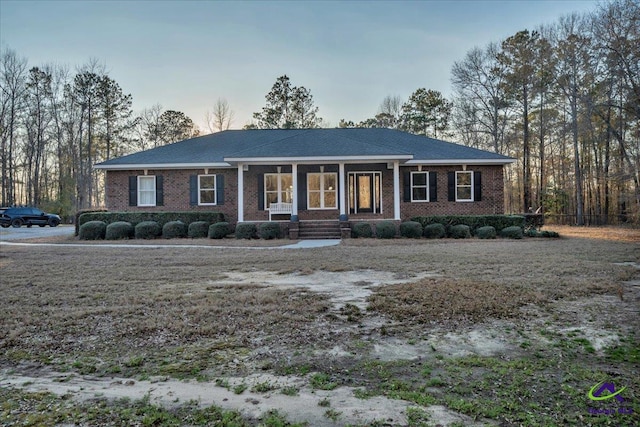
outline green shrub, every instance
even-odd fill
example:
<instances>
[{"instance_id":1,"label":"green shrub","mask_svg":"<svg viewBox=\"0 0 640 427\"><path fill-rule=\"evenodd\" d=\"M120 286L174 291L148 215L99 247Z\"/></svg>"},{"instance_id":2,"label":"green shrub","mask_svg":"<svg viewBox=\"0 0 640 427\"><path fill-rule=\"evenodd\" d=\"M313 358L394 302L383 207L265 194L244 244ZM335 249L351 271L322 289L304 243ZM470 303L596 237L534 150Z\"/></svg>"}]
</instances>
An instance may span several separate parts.
<instances>
[{"instance_id":1,"label":"green shrub","mask_svg":"<svg viewBox=\"0 0 640 427\"><path fill-rule=\"evenodd\" d=\"M106 225L105 240L117 240L133 238L134 236L134 227L128 222L119 221Z\"/></svg>"},{"instance_id":2,"label":"green shrub","mask_svg":"<svg viewBox=\"0 0 640 427\"><path fill-rule=\"evenodd\" d=\"M501 237L516 239L522 239L523 237L523 231L521 227L515 226L510 226L512 227L507 227L501 230L500 233Z\"/></svg>"},{"instance_id":3,"label":"green shrub","mask_svg":"<svg viewBox=\"0 0 640 427\"><path fill-rule=\"evenodd\" d=\"M134 226L143 221L156 221L161 227L168 222L175 221L180 221L186 224L190 224L197 221L204 221L210 224L225 221L224 216L221 212L191 211L186 211L182 212L94 212L84 213L78 217L78 221L81 225L86 222L94 220L98 220L103 221L108 224L118 221L125 221L130 223Z\"/></svg>"},{"instance_id":4,"label":"green shrub","mask_svg":"<svg viewBox=\"0 0 640 427\"><path fill-rule=\"evenodd\" d=\"M134 235L136 239L154 239L160 237L162 233L162 228L157 222L153 221L142 221L135 226L134 231Z\"/></svg>"},{"instance_id":5,"label":"green shrub","mask_svg":"<svg viewBox=\"0 0 640 427\"><path fill-rule=\"evenodd\" d=\"M423 234L423 229L422 225L418 222L414 221L407 221L400 224L400 234L402 237L413 238L421 238Z\"/></svg>"},{"instance_id":6,"label":"green shrub","mask_svg":"<svg viewBox=\"0 0 640 427\"><path fill-rule=\"evenodd\" d=\"M76 212L74 222L75 232L74 230L75 236L79 236L79 228L81 224L80 218L83 214L90 213L103 212L107 212L107 209L88 209L84 210L80 210ZM91 218L87 217L88 219L82 223L88 222L88 221L92 220ZM100 219L96 219L94 220L98 220Z\"/></svg>"},{"instance_id":7,"label":"green shrub","mask_svg":"<svg viewBox=\"0 0 640 427\"><path fill-rule=\"evenodd\" d=\"M446 230L444 225L440 223L432 223L424 226L423 235L424 237L432 239L445 237L446 233Z\"/></svg>"},{"instance_id":8,"label":"green shrub","mask_svg":"<svg viewBox=\"0 0 640 427\"><path fill-rule=\"evenodd\" d=\"M468 225L472 234L475 234L477 228L484 226L493 226L498 232L504 228L511 226L517 226L524 227L525 220L524 216L510 215L440 215L436 216L421 216L412 218L410 220L420 222L424 228L429 224L440 223L448 227L460 224Z\"/></svg>"},{"instance_id":9,"label":"green shrub","mask_svg":"<svg viewBox=\"0 0 640 427\"><path fill-rule=\"evenodd\" d=\"M458 224L450 227L449 228L449 236L452 238L457 239L461 239L470 238L471 236L470 228L468 225L462 224Z\"/></svg>"},{"instance_id":10,"label":"green shrub","mask_svg":"<svg viewBox=\"0 0 640 427\"><path fill-rule=\"evenodd\" d=\"M373 237L373 232L372 228L370 224L365 222L358 222L352 225L352 237L357 238L363 237L368 238Z\"/></svg>"},{"instance_id":11,"label":"green shrub","mask_svg":"<svg viewBox=\"0 0 640 427\"><path fill-rule=\"evenodd\" d=\"M237 224L235 233L236 239L250 239L257 238L257 228L256 224L252 223L241 223Z\"/></svg>"},{"instance_id":12,"label":"green shrub","mask_svg":"<svg viewBox=\"0 0 640 427\"><path fill-rule=\"evenodd\" d=\"M197 221L192 223L188 227L188 231L187 235L191 238L207 238L208 234L210 223L205 221Z\"/></svg>"},{"instance_id":13,"label":"green shrub","mask_svg":"<svg viewBox=\"0 0 640 427\"><path fill-rule=\"evenodd\" d=\"M106 233L106 229L107 225L104 221L89 221L89 222L82 224L79 229L79 238L82 240L95 240L104 239Z\"/></svg>"},{"instance_id":14,"label":"green shrub","mask_svg":"<svg viewBox=\"0 0 640 427\"><path fill-rule=\"evenodd\" d=\"M258 230L258 234L260 238L267 240L274 239L278 239L282 237L282 233L281 228L279 223L275 222L267 222L265 223L261 223Z\"/></svg>"},{"instance_id":15,"label":"green shrub","mask_svg":"<svg viewBox=\"0 0 640 427\"><path fill-rule=\"evenodd\" d=\"M396 227L394 223L390 221L381 221L376 226L376 234L377 238L386 239L393 239L396 235Z\"/></svg>"},{"instance_id":16,"label":"green shrub","mask_svg":"<svg viewBox=\"0 0 640 427\"><path fill-rule=\"evenodd\" d=\"M497 234L495 228L492 226L482 226L484 227L479 227L476 231L476 236L480 239L495 239Z\"/></svg>"},{"instance_id":17,"label":"green shrub","mask_svg":"<svg viewBox=\"0 0 640 427\"><path fill-rule=\"evenodd\" d=\"M165 223L162 229L162 236L166 239L179 238L183 238L187 237L187 226L184 222L180 221L170 221Z\"/></svg>"},{"instance_id":18,"label":"green shrub","mask_svg":"<svg viewBox=\"0 0 640 427\"><path fill-rule=\"evenodd\" d=\"M211 239L222 239L229 235L231 231L230 227L228 222L218 222L209 226L208 231L208 237Z\"/></svg>"}]
</instances>

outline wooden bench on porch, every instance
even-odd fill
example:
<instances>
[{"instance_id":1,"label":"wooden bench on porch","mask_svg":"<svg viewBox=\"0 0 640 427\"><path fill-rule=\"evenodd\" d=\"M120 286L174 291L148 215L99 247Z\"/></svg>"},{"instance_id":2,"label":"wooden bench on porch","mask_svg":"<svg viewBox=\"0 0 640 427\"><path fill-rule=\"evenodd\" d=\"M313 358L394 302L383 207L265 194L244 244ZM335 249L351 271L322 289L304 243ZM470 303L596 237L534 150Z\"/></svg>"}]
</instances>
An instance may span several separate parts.
<instances>
[{"instance_id":1,"label":"wooden bench on porch","mask_svg":"<svg viewBox=\"0 0 640 427\"><path fill-rule=\"evenodd\" d=\"M269 214L269 221L273 220L272 219L272 215L292 214L292 203L271 203L268 208Z\"/></svg>"}]
</instances>

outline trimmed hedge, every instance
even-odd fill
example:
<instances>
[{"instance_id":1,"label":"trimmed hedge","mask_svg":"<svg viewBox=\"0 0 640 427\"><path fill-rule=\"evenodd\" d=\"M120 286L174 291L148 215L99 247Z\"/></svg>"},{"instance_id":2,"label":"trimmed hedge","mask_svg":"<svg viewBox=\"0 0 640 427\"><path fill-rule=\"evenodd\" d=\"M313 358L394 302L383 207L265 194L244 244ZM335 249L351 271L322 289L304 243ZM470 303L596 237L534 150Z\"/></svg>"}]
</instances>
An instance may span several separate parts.
<instances>
[{"instance_id":1,"label":"trimmed hedge","mask_svg":"<svg viewBox=\"0 0 640 427\"><path fill-rule=\"evenodd\" d=\"M420 216L411 218L411 221L415 221L420 222L424 228L430 224L438 223L442 224L446 227L462 224L469 226L471 233L475 235L477 229L484 226L493 226L498 232L504 228L512 226L517 226L524 228L525 224L525 220L524 216L516 215L440 215L438 216Z\"/></svg>"},{"instance_id":2,"label":"trimmed hedge","mask_svg":"<svg viewBox=\"0 0 640 427\"><path fill-rule=\"evenodd\" d=\"M449 227L449 236L455 239L461 239L470 238L471 236L470 228L468 225L464 224L459 224Z\"/></svg>"},{"instance_id":3,"label":"trimmed hedge","mask_svg":"<svg viewBox=\"0 0 640 427\"><path fill-rule=\"evenodd\" d=\"M209 226L208 231L208 237L211 239L222 239L231 233L231 230L228 222L218 222Z\"/></svg>"},{"instance_id":4,"label":"trimmed hedge","mask_svg":"<svg viewBox=\"0 0 640 427\"><path fill-rule=\"evenodd\" d=\"M188 237L193 238L204 238L208 237L210 223L205 221L198 221L191 223L188 227Z\"/></svg>"},{"instance_id":5,"label":"trimmed hedge","mask_svg":"<svg viewBox=\"0 0 640 427\"><path fill-rule=\"evenodd\" d=\"M86 209L84 210L80 210L76 212L74 220L75 234L75 236L79 236L80 219L79 219L82 215L87 213L104 212L108 212L108 210L106 209ZM84 221L87 222L89 221Z\"/></svg>"},{"instance_id":6,"label":"trimmed hedge","mask_svg":"<svg viewBox=\"0 0 640 427\"><path fill-rule=\"evenodd\" d=\"M257 238L257 227L255 223L240 223L237 224L235 233L236 239L250 239Z\"/></svg>"},{"instance_id":7,"label":"trimmed hedge","mask_svg":"<svg viewBox=\"0 0 640 427\"><path fill-rule=\"evenodd\" d=\"M423 234L424 237L433 239L438 238L444 238L446 234L446 230L444 225L439 223L433 223L425 226L424 225Z\"/></svg>"},{"instance_id":8,"label":"trimmed hedge","mask_svg":"<svg viewBox=\"0 0 640 427\"><path fill-rule=\"evenodd\" d=\"M153 221L143 221L134 226L134 235L136 239L155 239L161 236L162 232L162 228L157 222Z\"/></svg>"},{"instance_id":9,"label":"trimmed hedge","mask_svg":"<svg viewBox=\"0 0 640 427\"><path fill-rule=\"evenodd\" d=\"M501 237L516 239L522 239L523 237L523 231L521 227L515 226L511 226L513 227L507 227L501 230L500 233Z\"/></svg>"},{"instance_id":10,"label":"trimmed hedge","mask_svg":"<svg viewBox=\"0 0 640 427\"><path fill-rule=\"evenodd\" d=\"M393 239L396 235L396 227L394 223L390 221L383 221L376 224L376 234L377 238L386 239Z\"/></svg>"},{"instance_id":11,"label":"trimmed hedge","mask_svg":"<svg viewBox=\"0 0 640 427\"><path fill-rule=\"evenodd\" d=\"M368 238L373 237L373 231L370 223L363 222L359 222L352 225L351 234L352 232L352 237L357 238L363 237L364 238Z\"/></svg>"},{"instance_id":12,"label":"trimmed hedge","mask_svg":"<svg viewBox=\"0 0 640 427\"><path fill-rule=\"evenodd\" d=\"M419 222L413 221L407 221L400 224L400 234L402 237L413 238L418 238L422 237L423 233L423 226Z\"/></svg>"},{"instance_id":13,"label":"trimmed hedge","mask_svg":"<svg viewBox=\"0 0 640 427\"><path fill-rule=\"evenodd\" d=\"M480 239L495 239L497 235L495 228L491 226L482 226L484 227L479 227L476 231L476 236Z\"/></svg>"},{"instance_id":14,"label":"trimmed hedge","mask_svg":"<svg viewBox=\"0 0 640 427\"><path fill-rule=\"evenodd\" d=\"M179 238L183 238L187 237L187 233L188 231L187 226L184 222L180 221L169 221L163 225L162 230L162 236L166 239Z\"/></svg>"},{"instance_id":15,"label":"trimmed hedge","mask_svg":"<svg viewBox=\"0 0 640 427\"><path fill-rule=\"evenodd\" d=\"M211 224L213 223L225 221L224 215L219 212L200 212L187 211L183 212L92 212L84 213L78 217L78 221L80 225L93 220L103 221L108 224L119 221L129 222L134 226L143 221L155 221L162 227L167 223L173 221L180 221L186 224L190 224L197 221L204 221Z\"/></svg>"},{"instance_id":16,"label":"trimmed hedge","mask_svg":"<svg viewBox=\"0 0 640 427\"><path fill-rule=\"evenodd\" d=\"M278 239L282 237L282 233L281 228L279 223L275 222L266 222L259 225L258 233L259 237L265 240Z\"/></svg>"},{"instance_id":17,"label":"trimmed hedge","mask_svg":"<svg viewBox=\"0 0 640 427\"><path fill-rule=\"evenodd\" d=\"M539 231L535 229L530 229L524 233L528 237L554 238L559 238L560 236L558 232L547 230L541 230Z\"/></svg>"},{"instance_id":18,"label":"trimmed hedge","mask_svg":"<svg viewBox=\"0 0 640 427\"><path fill-rule=\"evenodd\" d=\"M134 229L133 225L127 222L120 221L109 224L106 226L105 239L108 240L114 240L129 239L134 237Z\"/></svg>"},{"instance_id":19,"label":"trimmed hedge","mask_svg":"<svg viewBox=\"0 0 640 427\"><path fill-rule=\"evenodd\" d=\"M106 233L106 229L107 225L104 221L91 221L81 225L79 229L79 238L82 240L99 240L104 239Z\"/></svg>"}]
</instances>

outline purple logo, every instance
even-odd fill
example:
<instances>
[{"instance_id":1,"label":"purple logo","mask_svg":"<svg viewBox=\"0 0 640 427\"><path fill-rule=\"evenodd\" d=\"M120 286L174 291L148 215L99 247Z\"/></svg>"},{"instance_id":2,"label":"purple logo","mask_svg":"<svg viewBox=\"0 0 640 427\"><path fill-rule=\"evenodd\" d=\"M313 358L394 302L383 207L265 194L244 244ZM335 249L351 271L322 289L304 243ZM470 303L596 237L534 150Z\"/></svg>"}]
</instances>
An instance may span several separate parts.
<instances>
[{"instance_id":1,"label":"purple logo","mask_svg":"<svg viewBox=\"0 0 640 427\"><path fill-rule=\"evenodd\" d=\"M601 401L616 397L615 398L620 402L622 402L625 400L619 394L627 388L623 387L616 391L614 383L600 382L592 387L588 394L589 399L596 401ZM606 390L609 393L603 394Z\"/></svg>"}]
</instances>

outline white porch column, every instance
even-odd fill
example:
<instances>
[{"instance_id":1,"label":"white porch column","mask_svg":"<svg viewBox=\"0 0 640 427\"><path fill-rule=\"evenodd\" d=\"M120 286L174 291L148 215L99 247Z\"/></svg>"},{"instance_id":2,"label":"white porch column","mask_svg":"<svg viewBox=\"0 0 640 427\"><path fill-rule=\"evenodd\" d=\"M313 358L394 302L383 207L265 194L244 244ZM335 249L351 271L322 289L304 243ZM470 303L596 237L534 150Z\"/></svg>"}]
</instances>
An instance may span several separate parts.
<instances>
[{"instance_id":1,"label":"white porch column","mask_svg":"<svg viewBox=\"0 0 640 427\"><path fill-rule=\"evenodd\" d=\"M400 194L399 171L399 161L394 161L393 165L394 187L394 220L400 220L400 214L401 216L400 209Z\"/></svg>"},{"instance_id":2,"label":"white porch column","mask_svg":"<svg viewBox=\"0 0 640 427\"><path fill-rule=\"evenodd\" d=\"M238 216L238 222L244 222L244 201L243 192L244 194L243 187L243 174L244 164L239 163L237 168L238 180L237 210Z\"/></svg>"},{"instance_id":3,"label":"white porch column","mask_svg":"<svg viewBox=\"0 0 640 427\"><path fill-rule=\"evenodd\" d=\"M346 200L345 167L345 163L339 163L339 202L340 220L346 220L347 217L346 212Z\"/></svg>"},{"instance_id":4,"label":"white porch column","mask_svg":"<svg viewBox=\"0 0 640 427\"><path fill-rule=\"evenodd\" d=\"M297 164L293 162L292 167L292 185L293 187L292 192L292 215L291 213L292 220L296 220L298 215L298 183Z\"/></svg>"}]
</instances>

